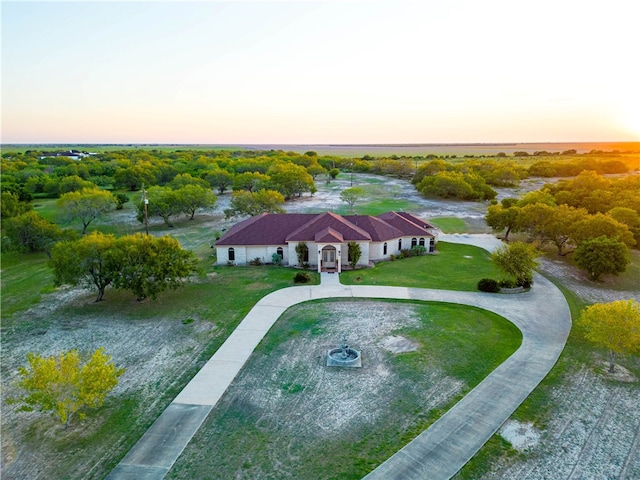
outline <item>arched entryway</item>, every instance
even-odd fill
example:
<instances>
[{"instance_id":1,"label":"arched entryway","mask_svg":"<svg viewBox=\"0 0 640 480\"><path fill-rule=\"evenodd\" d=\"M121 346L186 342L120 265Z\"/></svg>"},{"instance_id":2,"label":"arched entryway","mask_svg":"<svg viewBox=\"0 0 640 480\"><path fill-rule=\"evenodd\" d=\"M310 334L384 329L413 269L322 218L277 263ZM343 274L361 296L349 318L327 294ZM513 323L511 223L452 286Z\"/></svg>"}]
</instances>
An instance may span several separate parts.
<instances>
[{"instance_id":1,"label":"arched entryway","mask_svg":"<svg viewBox=\"0 0 640 480\"><path fill-rule=\"evenodd\" d=\"M326 271L333 271L338 270L338 264L337 251L335 247L329 245L322 248L322 255L321 259L322 263L321 266L321 270Z\"/></svg>"}]
</instances>

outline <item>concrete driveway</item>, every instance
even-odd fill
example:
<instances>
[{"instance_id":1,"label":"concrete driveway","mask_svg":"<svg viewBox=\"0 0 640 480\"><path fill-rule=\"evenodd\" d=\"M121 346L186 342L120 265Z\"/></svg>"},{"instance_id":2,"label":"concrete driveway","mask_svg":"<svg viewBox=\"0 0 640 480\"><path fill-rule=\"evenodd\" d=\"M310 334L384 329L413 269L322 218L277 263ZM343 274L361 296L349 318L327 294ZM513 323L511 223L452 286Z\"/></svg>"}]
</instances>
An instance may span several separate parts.
<instances>
[{"instance_id":1,"label":"concrete driveway","mask_svg":"<svg viewBox=\"0 0 640 480\"><path fill-rule=\"evenodd\" d=\"M563 349L571 327L570 310L562 294L550 281L539 275L534 276L534 287L527 293L506 295L413 288L357 285L349 286L340 284L338 274L323 274L321 285L284 288L268 295L257 303L226 341L109 475L107 479L160 479L164 477L264 336L279 317L291 306L314 299L359 297L364 298L434 301L471 305L494 312L510 320L523 332L522 346L435 423L367 476L366 479L448 479L467 463L511 415L553 367ZM441 238L446 241L475 244L490 250L500 243L488 236L466 236Z\"/></svg>"}]
</instances>

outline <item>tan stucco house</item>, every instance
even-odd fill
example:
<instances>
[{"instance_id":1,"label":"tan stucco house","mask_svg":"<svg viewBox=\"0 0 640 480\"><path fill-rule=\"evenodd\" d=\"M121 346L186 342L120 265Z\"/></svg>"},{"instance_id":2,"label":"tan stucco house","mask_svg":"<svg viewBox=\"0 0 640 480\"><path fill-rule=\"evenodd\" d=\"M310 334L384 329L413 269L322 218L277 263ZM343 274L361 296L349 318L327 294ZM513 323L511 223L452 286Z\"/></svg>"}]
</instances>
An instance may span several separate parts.
<instances>
[{"instance_id":1,"label":"tan stucco house","mask_svg":"<svg viewBox=\"0 0 640 480\"><path fill-rule=\"evenodd\" d=\"M273 254L281 255L283 265L297 266L298 262L296 247L300 242L305 242L308 248L308 258L303 261L319 271L341 271L343 266L348 263L348 254L347 243L353 240L359 244L362 253L358 265L367 265L371 262L387 260L393 255L397 255L404 249L409 249L417 245L424 246L428 253L435 252L438 230L427 222L413 215L403 212L389 212L376 216L357 215L343 216L329 212L316 214L261 214L235 224L215 244L218 264L230 264L243 265L254 259L258 258L264 263L272 262Z\"/></svg>"}]
</instances>

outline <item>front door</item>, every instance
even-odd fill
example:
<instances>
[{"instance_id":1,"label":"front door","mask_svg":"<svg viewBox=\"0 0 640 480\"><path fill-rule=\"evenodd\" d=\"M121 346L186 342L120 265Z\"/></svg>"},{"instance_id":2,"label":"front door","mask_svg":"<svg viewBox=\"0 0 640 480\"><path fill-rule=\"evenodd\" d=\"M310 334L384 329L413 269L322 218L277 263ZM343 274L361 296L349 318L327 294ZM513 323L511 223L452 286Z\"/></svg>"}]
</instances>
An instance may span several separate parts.
<instances>
[{"instance_id":1,"label":"front door","mask_svg":"<svg viewBox=\"0 0 640 480\"><path fill-rule=\"evenodd\" d=\"M323 251L322 262L323 260L323 267L329 269L336 269L336 252L335 248L325 248Z\"/></svg>"}]
</instances>

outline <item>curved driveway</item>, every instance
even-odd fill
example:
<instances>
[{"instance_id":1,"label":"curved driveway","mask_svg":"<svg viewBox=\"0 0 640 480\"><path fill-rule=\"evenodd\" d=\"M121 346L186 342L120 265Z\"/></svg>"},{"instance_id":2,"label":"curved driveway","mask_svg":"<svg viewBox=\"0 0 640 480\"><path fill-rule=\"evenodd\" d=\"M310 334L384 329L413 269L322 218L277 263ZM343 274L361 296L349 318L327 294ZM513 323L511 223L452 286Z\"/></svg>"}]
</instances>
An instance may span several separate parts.
<instances>
[{"instance_id":1,"label":"curved driveway","mask_svg":"<svg viewBox=\"0 0 640 480\"><path fill-rule=\"evenodd\" d=\"M107 479L160 479L164 477L261 340L275 322L289 307L309 300L346 297L383 298L445 302L472 305L494 312L510 320L522 331L523 339L521 347L435 423L368 475L365 479L448 479L466 464L511 415L553 367L563 349L571 327L570 310L562 294L551 282L539 275L534 276L534 286L529 292L515 295L506 295L413 288L357 285L340 285L337 274L323 274L322 285L284 288L263 297L247 315L225 342L110 474ZM478 243L468 236L458 238L447 236L443 240L460 243L474 243L489 249L496 244Z\"/></svg>"}]
</instances>

